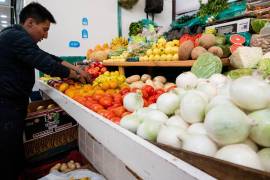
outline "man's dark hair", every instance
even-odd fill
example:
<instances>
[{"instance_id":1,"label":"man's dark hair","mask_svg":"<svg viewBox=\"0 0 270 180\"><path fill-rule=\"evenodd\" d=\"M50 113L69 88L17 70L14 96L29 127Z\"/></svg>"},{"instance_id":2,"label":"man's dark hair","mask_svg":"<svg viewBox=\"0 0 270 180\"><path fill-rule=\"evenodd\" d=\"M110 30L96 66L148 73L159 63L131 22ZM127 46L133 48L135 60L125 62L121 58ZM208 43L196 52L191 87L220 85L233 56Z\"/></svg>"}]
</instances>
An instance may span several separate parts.
<instances>
[{"instance_id":1,"label":"man's dark hair","mask_svg":"<svg viewBox=\"0 0 270 180\"><path fill-rule=\"evenodd\" d=\"M24 7L20 13L19 17L20 21L20 24L23 24L26 20L28 18L32 18L36 20L38 24L39 23L44 22L47 20L51 22L52 23L56 23L56 22L52 14L44 7L40 4L36 2L33 2Z\"/></svg>"}]
</instances>

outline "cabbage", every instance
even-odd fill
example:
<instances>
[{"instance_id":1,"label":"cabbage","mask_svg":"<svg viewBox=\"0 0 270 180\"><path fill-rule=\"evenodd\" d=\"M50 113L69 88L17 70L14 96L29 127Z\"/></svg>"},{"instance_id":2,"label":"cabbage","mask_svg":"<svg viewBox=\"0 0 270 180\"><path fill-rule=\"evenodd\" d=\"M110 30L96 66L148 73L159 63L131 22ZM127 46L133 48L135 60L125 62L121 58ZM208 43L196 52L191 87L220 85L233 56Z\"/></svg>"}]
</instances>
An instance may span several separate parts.
<instances>
[{"instance_id":1,"label":"cabbage","mask_svg":"<svg viewBox=\"0 0 270 180\"><path fill-rule=\"evenodd\" d=\"M255 19L251 21L251 26L254 32L257 32L255 33L259 34L261 29L264 27L267 22L266 20L259 19Z\"/></svg>"},{"instance_id":2,"label":"cabbage","mask_svg":"<svg viewBox=\"0 0 270 180\"><path fill-rule=\"evenodd\" d=\"M219 57L212 55L214 54L208 53L204 53L200 55L193 65L191 71L193 73L199 78L207 78L211 77L211 75L219 73L223 72L222 71L222 62Z\"/></svg>"},{"instance_id":3,"label":"cabbage","mask_svg":"<svg viewBox=\"0 0 270 180\"><path fill-rule=\"evenodd\" d=\"M262 73L264 77L269 76L270 74L270 58L265 58L267 59L263 59L259 61L257 69Z\"/></svg>"},{"instance_id":4,"label":"cabbage","mask_svg":"<svg viewBox=\"0 0 270 180\"><path fill-rule=\"evenodd\" d=\"M228 77L234 80L235 79L237 79L243 76L251 76L253 72L253 70L249 68L243 68L241 69L237 69L229 71L227 75Z\"/></svg>"},{"instance_id":5,"label":"cabbage","mask_svg":"<svg viewBox=\"0 0 270 180\"><path fill-rule=\"evenodd\" d=\"M204 124L208 135L213 140L220 145L225 145L242 142L248 137L250 130L250 125L247 119L248 119L247 115L239 109L236 107L232 105L219 105L215 107L214 107L207 113Z\"/></svg>"},{"instance_id":6,"label":"cabbage","mask_svg":"<svg viewBox=\"0 0 270 180\"><path fill-rule=\"evenodd\" d=\"M257 143L258 144L265 147L270 147L270 109L266 109L262 110L256 111L248 115L254 120L255 120L256 125L251 128L251 132L250 135L251 139Z\"/></svg>"}]
</instances>

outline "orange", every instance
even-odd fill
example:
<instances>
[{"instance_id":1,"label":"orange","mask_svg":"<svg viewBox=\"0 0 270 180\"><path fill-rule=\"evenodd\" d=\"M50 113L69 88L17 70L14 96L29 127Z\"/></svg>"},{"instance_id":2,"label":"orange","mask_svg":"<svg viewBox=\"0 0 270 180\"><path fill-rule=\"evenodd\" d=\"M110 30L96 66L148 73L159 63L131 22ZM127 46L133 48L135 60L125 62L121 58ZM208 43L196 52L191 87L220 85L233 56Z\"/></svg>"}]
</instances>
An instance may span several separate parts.
<instances>
[{"instance_id":1,"label":"orange","mask_svg":"<svg viewBox=\"0 0 270 180\"><path fill-rule=\"evenodd\" d=\"M110 88L110 84L108 82L104 82L99 85L101 88L101 89L106 90Z\"/></svg>"},{"instance_id":2,"label":"orange","mask_svg":"<svg viewBox=\"0 0 270 180\"><path fill-rule=\"evenodd\" d=\"M114 80L113 80L109 82L109 85L111 89L114 89L118 87L118 83Z\"/></svg>"},{"instance_id":3,"label":"orange","mask_svg":"<svg viewBox=\"0 0 270 180\"><path fill-rule=\"evenodd\" d=\"M103 95L105 92L104 91L100 89L101 90L95 90L94 94L98 94Z\"/></svg>"},{"instance_id":4,"label":"orange","mask_svg":"<svg viewBox=\"0 0 270 180\"><path fill-rule=\"evenodd\" d=\"M69 85L66 83L62 83L59 87L59 89L58 90L62 92L63 92L69 88Z\"/></svg>"},{"instance_id":5,"label":"orange","mask_svg":"<svg viewBox=\"0 0 270 180\"><path fill-rule=\"evenodd\" d=\"M115 90L113 89L108 89L107 91L106 89L106 94L113 95L115 94Z\"/></svg>"}]
</instances>

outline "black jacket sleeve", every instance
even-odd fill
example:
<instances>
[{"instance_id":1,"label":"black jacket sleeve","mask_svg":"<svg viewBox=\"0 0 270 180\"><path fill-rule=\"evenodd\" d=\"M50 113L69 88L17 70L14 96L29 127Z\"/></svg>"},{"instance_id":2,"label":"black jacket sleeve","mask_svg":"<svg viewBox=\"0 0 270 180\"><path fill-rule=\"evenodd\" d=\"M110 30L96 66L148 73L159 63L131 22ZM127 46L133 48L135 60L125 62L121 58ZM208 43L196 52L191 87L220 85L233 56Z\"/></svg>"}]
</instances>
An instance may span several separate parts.
<instances>
[{"instance_id":1,"label":"black jacket sleeve","mask_svg":"<svg viewBox=\"0 0 270 180\"><path fill-rule=\"evenodd\" d=\"M64 78L69 76L69 69L57 61L48 53L40 49L37 45L31 38L29 35L22 32L17 34L14 41L12 46L14 52L20 60L34 68L38 69L42 72L50 75Z\"/></svg>"}]
</instances>

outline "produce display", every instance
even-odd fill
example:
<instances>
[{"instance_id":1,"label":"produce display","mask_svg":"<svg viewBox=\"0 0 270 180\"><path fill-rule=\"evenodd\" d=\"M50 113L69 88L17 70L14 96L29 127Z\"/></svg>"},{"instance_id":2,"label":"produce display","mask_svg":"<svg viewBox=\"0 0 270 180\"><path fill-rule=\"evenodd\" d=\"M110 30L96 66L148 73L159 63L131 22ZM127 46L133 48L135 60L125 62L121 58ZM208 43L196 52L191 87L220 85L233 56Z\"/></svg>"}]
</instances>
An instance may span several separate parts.
<instances>
[{"instance_id":1,"label":"produce display","mask_svg":"<svg viewBox=\"0 0 270 180\"><path fill-rule=\"evenodd\" d=\"M129 27L129 38L119 37L114 38L110 44L97 45L94 49L87 52L87 58L91 63L83 69L93 77L93 82L89 84L82 84L69 79L63 79L47 77L41 78L47 83L96 113L115 123L148 141L169 146L177 149L181 149L212 157L259 170L270 172L270 63L269 28L269 20L254 19L251 21L252 33L258 33L251 36L250 32L239 33L219 34L215 28L206 28L203 32L201 24L196 24L196 28L185 26L181 30L171 29L161 35L157 26L152 22L145 20L131 23ZM153 77L149 74L136 74L126 77L117 71L111 72L100 62L151 61L180 61L182 60L195 60L190 71L181 73L176 77L175 82L167 82L166 77L162 76ZM202 5L197 15L184 17L178 21L184 24L199 17L208 23L218 19L221 11L234 6L224 1L216 0ZM70 164L58 164L51 169L65 172L71 169ZM229 71L224 73L222 58L227 58L231 61ZM251 6L249 11L257 11Z\"/></svg>"},{"instance_id":2,"label":"produce display","mask_svg":"<svg viewBox=\"0 0 270 180\"><path fill-rule=\"evenodd\" d=\"M270 127L270 113L269 109L270 101L270 85L259 76L242 76L235 80L218 73L215 73L206 78L199 78L191 72L186 72L177 76L176 83L177 87L159 96L155 104L148 107L143 107L143 102L139 93L133 93L126 96L133 105L127 107L132 113L121 118L120 125L141 137L147 140L174 147L174 148L186 150L228 161L260 170L269 171L269 164L262 156L266 157L269 153L270 141L270 135L268 130Z\"/></svg>"}]
</instances>

